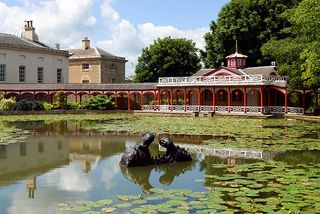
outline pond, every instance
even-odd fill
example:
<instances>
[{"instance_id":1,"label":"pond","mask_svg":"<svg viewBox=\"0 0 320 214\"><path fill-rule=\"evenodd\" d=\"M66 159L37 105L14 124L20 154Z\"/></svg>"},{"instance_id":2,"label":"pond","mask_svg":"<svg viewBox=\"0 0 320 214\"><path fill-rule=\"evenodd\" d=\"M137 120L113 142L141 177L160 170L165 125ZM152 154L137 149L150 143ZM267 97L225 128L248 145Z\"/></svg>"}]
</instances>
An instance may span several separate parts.
<instances>
[{"instance_id":1,"label":"pond","mask_svg":"<svg viewBox=\"0 0 320 214\"><path fill-rule=\"evenodd\" d=\"M278 119L250 119L222 117L212 118L149 118L117 115L97 118L90 116L65 120L61 117L55 120L43 118L17 118L1 120L1 141L9 142L0 146L0 213L100 213L101 209L104 213L206 213L281 212L286 213L291 212L314 213L320 209L320 123L315 123ZM140 142L140 133L143 129L157 132L156 143L163 136L169 136L176 144L189 149L194 161L155 166L124 168L119 166L120 157L124 150ZM150 150L154 156L160 152L157 144L152 143Z\"/></svg>"}]
</instances>

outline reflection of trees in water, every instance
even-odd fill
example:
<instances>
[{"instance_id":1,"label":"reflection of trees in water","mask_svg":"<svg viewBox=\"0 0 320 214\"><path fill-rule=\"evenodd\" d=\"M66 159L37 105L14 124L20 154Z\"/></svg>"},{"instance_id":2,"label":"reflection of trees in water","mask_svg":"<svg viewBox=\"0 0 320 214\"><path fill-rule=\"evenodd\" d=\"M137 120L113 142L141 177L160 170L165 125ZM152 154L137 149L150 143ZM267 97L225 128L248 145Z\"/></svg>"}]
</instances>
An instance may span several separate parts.
<instances>
[{"instance_id":1,"label":"reflection of trees in water","mask_svg":"<svg viewBox=\"0 0 320 214\"><path fill-rule=\"evenodd\" d=\"M194 167L196 162L195 159L193 161L189 161L176 163L172 163L155 165L139 167L120 167L121 169L122 174L129 180L134 183L140 185L141 188L144 193L148 194L152 193L150 191L150 189L154 187L150 184L149 180L152 170L163 173L159 178L159 182L162 184L166 185L170 185L176 177L177 177L183 174L188 171L191 171Z\"/></svg>"},{"instance_id":2,"label":"reflection of trees in water","mask_svg":"<svg viewBox=\"0 0 320 214\"><path fill-rule=\"evenodd\" d=\"M320 163L320 151L318 150L308 150L304 151L288 151L275 155L274 160L277 161L282 161L288 163L286 164L294 165L301 164L305 164L316 163L314 164Z\"/></svg>"}]
</instances>

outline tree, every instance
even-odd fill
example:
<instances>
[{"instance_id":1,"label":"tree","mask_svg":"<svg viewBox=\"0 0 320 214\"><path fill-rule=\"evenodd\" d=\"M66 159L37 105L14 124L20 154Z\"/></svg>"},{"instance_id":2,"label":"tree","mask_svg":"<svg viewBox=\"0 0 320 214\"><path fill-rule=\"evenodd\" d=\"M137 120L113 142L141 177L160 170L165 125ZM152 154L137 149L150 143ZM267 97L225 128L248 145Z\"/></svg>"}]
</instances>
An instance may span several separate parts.
<instances>
[{"instance_id":1,"label":"tree","mask_svg":"<svg viewBox=\"0 0 320 214\"><path fill-rule=\"evenodd\" d=\"M206 44L205 51L201 51L201 57L206 67L218 67L224 60L226 56L235 52L235 40L238 40L239 49L241 53L248 55L248 66L266 65L270 65L271 60L263 57L260 50L263 44L269 41L271 38L280 39L285 36L281 30L291 24L280 14L294 6L302 0L232 0L222 8L219 14L217 22L212 21L209 32L204 36Z\"/></svg>"},{"instance_id":2,"label":"tree","mask_svg":"<svg viewBox=\"0 0 320 214\"><path fill-rule=\"evenodd\" d=\"M134 81L137 82L153 82L157 81L159 77L178 76L187 76L191 75L201 68L200 60L197 54L198 49L195 47L195 43L190 40L184 38L180 38L176 39L170 37L166 37L162 39L159 38L152 44L148 47L144 48L141 55L138 59L138 63L136 67Z\"/></svg>"},{"instance_id":3,"label":"tree","mask_svg":"<svg viewBox=\"0 0 320 214\"><path fill-rule=\"evenodd\" d=\"M263 46L262 49L263 54L273 59L278 63L281 74L289 76L289 84L290 88L301 87L309 88L315 91L319 89L320 85L320 36L319 32L320 26L320 4L318 0L303 0L297 7L284 13L284 17L291 23L291 27L286 28L284 31L288 36L287 38L278 40L277 39L273 39Z\"/></svg>"}]
</instances>

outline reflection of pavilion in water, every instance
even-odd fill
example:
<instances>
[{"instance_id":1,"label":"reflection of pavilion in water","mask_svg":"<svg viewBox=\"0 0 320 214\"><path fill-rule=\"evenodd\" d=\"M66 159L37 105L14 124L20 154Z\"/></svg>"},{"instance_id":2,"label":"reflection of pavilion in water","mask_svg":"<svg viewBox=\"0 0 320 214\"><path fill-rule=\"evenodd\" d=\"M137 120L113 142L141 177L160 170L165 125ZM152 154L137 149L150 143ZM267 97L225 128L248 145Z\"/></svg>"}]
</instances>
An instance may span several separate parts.
<instances>
[{"instance_id":1,"label":"reflection of pavilion in water","mask_svg":"<svg viewBox=\"0 0 320 214\"><path fill-rule=\"evenodd\" d=\"M224 159L228 159L228 164L233 165L237 163L237 159L247 159L266 160L273 160L276 155L286 152L284 151L272 151L262 150L244 149L222 148L215 148L211 146L204 146L199 147L199 145L185 144L178 144L178 145L187 149L188 151L200 154L203 156L214 156L219 157Z\"/></svg>"},{"instance_id":2,"label":"reflection of pavilion in water","mask_svg":"<svg viewBox=\"0 0 320 214\"><path fill-rule=\"evenodd\" d=\"M23 142L16 143L0 146L0 186L14 183L20 180L26 180L26 184L28 191L28 198L35 198L36 182L36 177L61 166L69 164L70 161L83 161L83 171L87 173L90 171L92 163L96 163L101 159L106 158L115 154L124 152L125 146L125 142L123 138L108 136L95 135L87 136L67 136L69 137L43 136L42 134L36 133L34 137Z\"/></svg>"}]
</instances>

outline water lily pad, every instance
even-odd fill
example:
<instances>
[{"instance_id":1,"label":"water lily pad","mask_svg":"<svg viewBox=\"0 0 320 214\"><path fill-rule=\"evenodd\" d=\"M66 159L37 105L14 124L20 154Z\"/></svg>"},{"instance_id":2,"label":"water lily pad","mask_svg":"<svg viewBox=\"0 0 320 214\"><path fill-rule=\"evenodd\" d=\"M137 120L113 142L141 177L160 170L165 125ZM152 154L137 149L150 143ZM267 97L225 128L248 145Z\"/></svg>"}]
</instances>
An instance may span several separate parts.
<instances>
[{"instance_id":1,"label":"water lily pad","mask_svg":"<svg viewBox=\"0 0 320 214\"><path fill-rule=\"evenodd\" d=\"M111 207L104 207L106 208L102 208L101 211L103 213L111 213L117 210L115 209L117 208Z\"/></svg>"}]
</instances>

